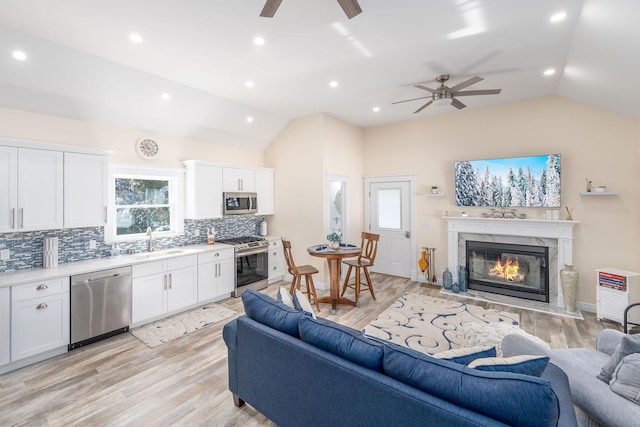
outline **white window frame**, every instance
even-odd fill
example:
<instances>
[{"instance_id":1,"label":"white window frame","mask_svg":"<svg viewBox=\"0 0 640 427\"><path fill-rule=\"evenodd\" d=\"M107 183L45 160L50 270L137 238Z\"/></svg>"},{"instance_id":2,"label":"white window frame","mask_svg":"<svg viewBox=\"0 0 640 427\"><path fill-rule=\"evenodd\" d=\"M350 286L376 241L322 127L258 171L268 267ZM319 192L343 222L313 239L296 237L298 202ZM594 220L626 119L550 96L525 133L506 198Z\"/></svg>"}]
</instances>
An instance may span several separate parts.
<instances>
[{"instance_id":1,"label":"white window frame","mask_svg":"<svg viewBox=\"0 0 640 427\"><path fill-rule=\"evenodd\" d=\"M117 234L117 220L115 198L115 177L122 178L145 179L154 180L165 180L169 181L169 201L171 222L169 231L157 232L153 236L162 237L168 237L184 235L184 181L185 169L151 168L138 166L120 165L110 165L108 175L108 198L107 225L105 229L105 242L110 243L141 240L147 238L146 233L131 234L119 236Z\"/></svg>"}]
</instances>

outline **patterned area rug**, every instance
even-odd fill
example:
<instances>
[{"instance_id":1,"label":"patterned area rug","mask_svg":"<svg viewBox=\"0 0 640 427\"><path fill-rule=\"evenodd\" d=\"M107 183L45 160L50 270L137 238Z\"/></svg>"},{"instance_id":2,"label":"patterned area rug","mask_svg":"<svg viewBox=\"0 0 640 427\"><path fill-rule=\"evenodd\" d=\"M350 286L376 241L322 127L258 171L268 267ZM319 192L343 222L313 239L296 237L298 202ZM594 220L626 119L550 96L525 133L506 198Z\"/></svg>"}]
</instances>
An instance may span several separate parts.
<instances>
[{"instance_id":1,"label":"patterned area rug","mask_svg":"<svg viewBox=\"0 0 640 427\"><path fill-rule=\"evenodd\" d=\"M480 323L505 322L510 325L519 325L519 314L489 309L485 309L481 307L456 301L450 301L417 294L407 293L384 311L373 321L366 326L364 330L365 335L393 342L399 345L411 348L424 353L433 354L455 348L460 348L464 343L463 324L475 322Z\"/></svg>"},{"instance_id":2,"label":"patterned area rug","mask_svg":"<svg viewBox=\"0 0 640 427\"><path fill-rule=\"evenodd\" d=\"M235 312L221 306L214 304L210 304L182 313L130 330L131 333L150 348L156 347L194 331L216 323L236 315Z\"/></svg>"}]
</instances>

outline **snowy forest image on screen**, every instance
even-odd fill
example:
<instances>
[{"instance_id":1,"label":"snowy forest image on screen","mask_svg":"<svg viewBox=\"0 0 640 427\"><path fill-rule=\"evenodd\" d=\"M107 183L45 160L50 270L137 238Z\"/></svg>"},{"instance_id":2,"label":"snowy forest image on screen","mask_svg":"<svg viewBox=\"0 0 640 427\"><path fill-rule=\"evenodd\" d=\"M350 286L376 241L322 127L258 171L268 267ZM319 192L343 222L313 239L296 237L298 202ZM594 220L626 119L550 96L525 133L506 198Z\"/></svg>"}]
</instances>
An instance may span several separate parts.
<instances>
[{"instance_id":1,"label":"snowy forest image on screen","mask_svg":"<svg viewBox=\"0 0 640 427\"><path fill-rule=\"evenodd\" d=\"M485 160L463 161L455 162L455 180L456 206L513 207L541 207L560 208L560 177L561 167L559 154Z\"/></svg>"}]
</instances>

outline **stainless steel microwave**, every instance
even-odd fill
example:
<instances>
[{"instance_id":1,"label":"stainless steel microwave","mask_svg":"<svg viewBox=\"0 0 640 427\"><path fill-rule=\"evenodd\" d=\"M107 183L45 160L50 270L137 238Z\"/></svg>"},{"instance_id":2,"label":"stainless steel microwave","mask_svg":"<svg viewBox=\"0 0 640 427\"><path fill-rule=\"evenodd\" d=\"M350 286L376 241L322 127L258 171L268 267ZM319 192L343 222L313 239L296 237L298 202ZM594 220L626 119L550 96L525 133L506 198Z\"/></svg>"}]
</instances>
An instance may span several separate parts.
<instances>
[{"instance_id":1,"label":"stainless steel microwave","mask_svg":"<svg viewBox=\"0 0 640 427\"><path fill-rule=\"evenodd\" d=\"M223 197L224 215L249 214L256 213L258 208L257 199L257 193L253 192L224 192Z\"/></svg>"}]
</instances>

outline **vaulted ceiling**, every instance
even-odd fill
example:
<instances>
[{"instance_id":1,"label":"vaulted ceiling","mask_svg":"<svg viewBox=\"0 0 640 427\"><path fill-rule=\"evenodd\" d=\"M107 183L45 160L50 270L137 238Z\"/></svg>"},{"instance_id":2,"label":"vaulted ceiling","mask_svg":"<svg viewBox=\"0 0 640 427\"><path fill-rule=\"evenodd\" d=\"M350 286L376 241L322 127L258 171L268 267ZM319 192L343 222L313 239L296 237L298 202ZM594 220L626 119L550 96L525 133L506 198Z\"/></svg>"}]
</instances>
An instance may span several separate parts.
<instances>
[{"instance_id":1,"label":"vaulted ceiling","mask_svg":"<svg viewBox=\"0 0 640 427\"><path fill-rule=\"evenodd\" d=\"M358 0L364 12L348 20L336 0L284 0L273 18L259 17L266 0L114 0L104 1L68 0L0 0L0 106L198 139L264 149L293 117L325 112L363 128L438 114L456 114L456 108L431 106L414 115L425 99L393 105L395 101L430 95L415 84L436 88L436 75L451 74L450 87L477 74L485 79L467 89L503 89L499 95L464 97L468 109L557 94L640 120L640 54L640 1L634 0ZM566 18L555 23L549 19L558 12L566 12ZM27 58L17 59L12 55L19 50ZM265 43L254 43L259 36ZM543 75L550 68L555 74Z\"/></svg>"}]
</instances>

